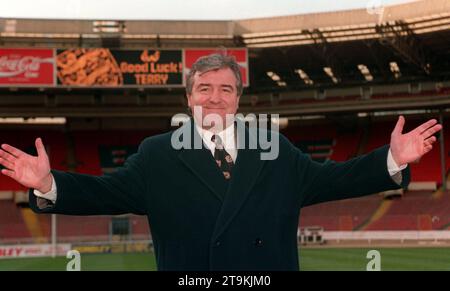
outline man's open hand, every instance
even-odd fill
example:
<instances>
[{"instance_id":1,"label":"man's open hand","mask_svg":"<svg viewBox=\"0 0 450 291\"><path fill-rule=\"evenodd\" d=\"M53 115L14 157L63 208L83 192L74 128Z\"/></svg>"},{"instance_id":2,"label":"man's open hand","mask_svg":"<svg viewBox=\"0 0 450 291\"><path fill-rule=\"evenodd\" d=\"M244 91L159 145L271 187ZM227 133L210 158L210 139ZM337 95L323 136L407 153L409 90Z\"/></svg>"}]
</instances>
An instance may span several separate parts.
<instances>
[{"instance_id":1,"label":"man's open hand","mask_svg":"<svg viewBox=\"0 0 450 291\"><path fill-rule=\"evenodd\" d=\"M32 156L14 147L7 144L2 144L0 151L0 164L7 168L1 170L1 173L12 178L25 187L36 189L43 193L45 193L51 190L52 182L52 176L50 170L50 166L49 159L41 139L37 137L35 144L37 150L38 156Z\"/></svg>"},{"instance_id":2,"label":"man's open hand","mask_svg":"<svg viewBox=\"0 0 450 291\"><path fill-rule=\"evenodd\" d=\"M433 119L422 124L408 133L402 133L405 122L405 118L401 115L391 135L390 147L393 159L399 166L416 161L432 149L432 145L436 140L435 133L442 129L442 125L437 124L437 120Z\"/></svg>"}]
</instances>

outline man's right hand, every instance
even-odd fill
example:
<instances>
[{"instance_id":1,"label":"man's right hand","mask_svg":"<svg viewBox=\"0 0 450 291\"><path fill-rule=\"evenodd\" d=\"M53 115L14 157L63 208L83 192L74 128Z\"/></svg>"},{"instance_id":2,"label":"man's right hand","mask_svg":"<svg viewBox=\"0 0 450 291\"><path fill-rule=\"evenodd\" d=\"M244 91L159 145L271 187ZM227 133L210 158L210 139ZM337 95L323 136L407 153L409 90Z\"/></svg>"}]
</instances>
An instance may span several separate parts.
<instances>
[{"instance_id":1,"label":"man's right hand","mask_svg":"<svg viewBox=\"0 0 450 291\"><path fill-rule=\"evenodd\" d=\"M50 164L49 159L42 142L41 138L37 138L35 144L38 156L32 156L14 147L7 144L2 144L0 151L0 164L7 168L1 170L1 173L12 178L22 185L26 187L35 189L43 193L50 191L52 186L52 175L50 171Z\"/></svg>"}]
</instances>

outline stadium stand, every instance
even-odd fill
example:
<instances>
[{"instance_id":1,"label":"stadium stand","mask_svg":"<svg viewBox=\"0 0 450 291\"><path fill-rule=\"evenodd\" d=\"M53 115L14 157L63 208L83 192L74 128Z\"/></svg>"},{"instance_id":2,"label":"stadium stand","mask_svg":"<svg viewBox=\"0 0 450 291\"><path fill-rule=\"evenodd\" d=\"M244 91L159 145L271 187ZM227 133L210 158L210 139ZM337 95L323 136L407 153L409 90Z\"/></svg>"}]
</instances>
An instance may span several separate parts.
<instances>
[{"instance_id":1,"label":"stadium stand","mask_svg":"<svg viewBox=\"0 0 450 291\"><path fill-rule=\"evenodd\" d=\"M0 19L0 48L103 48L127 50L206 48L246 48L248 60L245 64L250 84L241 98L240 109L243 113L257 112L278 114L289 119L288 126L281 130L292 142L315 160L321 162L328 160L344 161L388 143L398 114L405 114L408 121L406 131L429 118L443 117L445 129L450 128L450 57L450 19L448 0L428 0L386 7L383 19L365 9L317 14L228 21L123 21L119 23L123 30L112 34L95 32L95 20ZM67 120L64 126L35 127L25 123L20 125L0 125L0 144L6 142L32 153L36 136L43 137L53 169L98 175L111 170L111 165L120 165L125 157L146 137L169 130L170 119L175 113L185 112L186 102L182 86L162 88L139 86L111 88L91 87L78 88L2 85L0 89L0 117L22 117L28 119L43 116L64 116ZM391 230L441 230L450 228L450 193L443 191L439 145L417 164L411 164L412 182L409 189L389 200L383 193L356 199L325 203L303 208L299 226L315 226L326 231ZM51 215L35 215L15 200L26 188L0 174L0 244L8 241L35 242L50 241ZM78 217L57 215L57 232L59 241L94 241L111 239L112 216ZM146 217L130 215L131 239L146 239L150 234ZM448 175L450 168L450 131L444 130L444 172ZM370 71L373 80L365 79L358 68L363 63ZM279 83L269 76L271 71L281 79ZM393 62L400 69L396 74L390 66ZM332 79L325 69L333 71L336 78ZM298 72L308 73L309 81ZM111 153L117 146L119 153ZM112 160L105 162L103 156Z\"/></svg>"},{"instance_id":2,"label":"stadium stand","mask_svg":"<svg viewBox=\"0 0 450 291\"><path fill-rule=\"evenodd\" d=\"M406 191L401 197L393 200L386 200L380 195L376 195L355 199L332 202L306 207L302 212L300 223L301 226L322 226L326 231L349 230L437 230L448 229L450 225L450 192L442 193L439 195L429 191Z\"/></svg>"},{"instance_id":3,"label":"stadium stand","mask_svg":"<svg viewBox=\"0 0 450 291\"><path fill-rule=\"evenodd\" d=\"M16 205L13 200L5 200L1 199L0 202L0 238L5 239L17 239L28 238L30 237L30 233L27 228L21 213L21 208Z\"/></svg>"},{"instance_id":4,"label":"stadium stand","mask_svg":"<svg viewBox=\"0 0 450 291\"><path fill-rule=\"evenodd\" d=\"M300 219L300 226L322 226L325 231L334 230L351 230L358 229L359 226L365 223L376 210L380 204L382 200L378 195L361 198L324 203L318 205L310 206L303 208Z\"/></svg>"},{"instance_id":5,"label":"stadium stand","mask_svg":"<svg viewBox=\"0 0 450 291\"><path fill-rule=\"evenodd\" d=\"M450 197L448 192L438 197L432 195L432 193L423 191L412 191L407 193L400 199L394 200L385 215L376 221L375 221L365 229L370 230L433 230L446 229L450 221Z\"/></svg>"}]
</instances>

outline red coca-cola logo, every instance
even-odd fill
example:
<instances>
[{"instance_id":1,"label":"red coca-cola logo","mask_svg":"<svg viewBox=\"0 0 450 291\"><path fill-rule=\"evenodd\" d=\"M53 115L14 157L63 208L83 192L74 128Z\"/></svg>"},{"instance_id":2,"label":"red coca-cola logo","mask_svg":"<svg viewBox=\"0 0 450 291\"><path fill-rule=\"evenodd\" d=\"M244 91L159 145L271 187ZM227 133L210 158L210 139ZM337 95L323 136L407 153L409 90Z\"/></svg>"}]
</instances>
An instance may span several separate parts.
<instances>
[{"instance_id":1,"label":"red coca-cola logo","mask_svg":"<svg viewBox=\"0 0 450 291\"><path fill-rule=\"evenodd\" d=\"M53 58L41 58L33 56L22 56L19 58L8 58L8 56L0 56L0 77L13 77L22 74L26 77L30 78L37 77L40 69L40 65L43 63L53 63Z\"/></svg>"}]
</instances>

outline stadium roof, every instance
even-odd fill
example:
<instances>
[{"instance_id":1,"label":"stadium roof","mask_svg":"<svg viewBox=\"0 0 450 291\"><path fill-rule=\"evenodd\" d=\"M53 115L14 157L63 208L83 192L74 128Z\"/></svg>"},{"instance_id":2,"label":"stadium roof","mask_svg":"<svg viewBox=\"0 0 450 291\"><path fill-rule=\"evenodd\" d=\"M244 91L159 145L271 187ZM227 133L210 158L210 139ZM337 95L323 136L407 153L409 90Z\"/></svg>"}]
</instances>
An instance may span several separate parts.
<instances>
[{"instance_id":1,"label":"stadium roof","mask_svg":"<svg viewBox=\"0 0 450 291\"><path fill-rule=\"evenodd\" d=\"M280 92L285 98L297 99L301 96L321 96L325 90L335 90L341 88L351 88L345 93L335 93L341 96L350 94L361 95L360 90L377 86L407 86L412 83L427 82L434 88L434 84L448 84L450 77L450 0L428 0L398 5L379 10L366 9L232 21L113 21L106 23L100 21L84 20L71 21L59 20L0 19L0 45L6 47L104 47L125 49L207 47L247 47L249 52L250 86L246 91L247 103L254 96L261 96ZM171 102L180 106L180 98L168 98L168 94L183 96L182 89L146 89L140 92L127 92L131 90L106 90L104 94L97 89L93 92L80 92L80 94L92 94L95 102L103 99L97 97L103 94L124 96L123 91L129 96L137 96L138 103L150 95L152 100L167 104ZM17 94L28 94L26 90L20 89ZM52 96L64 94L56 90ZM101 28L118 29L112 32ZM276 82L273 78L275 74L280 78ZM154 94L161 94L160 100Z\"/></svg>"},{"instance_id":2,"label":"stadium roof","mask_svg":"<svg viewBox=\"0 0 450 291\"><path fill-rule=\"evenodd\" d=\"M255 92L262 90L279 90L278 86L267 76L268 72L276 72L291 90L313 87L320 87L366 83L419 80L441 80L449 76L450 24L450 0L428 0L407 3L383 8L365 9L231 21L130 21L54 20L0 19L0 39L4 46L88 47L103 47L135 49L152 47L159 48L204 47L246 47L250 48L251 85L250 91ZM394 77L393 69L400 71L402 78ZM305 78L299 78L299 74L306 75L312 81L303 82Z\"/></svg>"}]
</instances>

